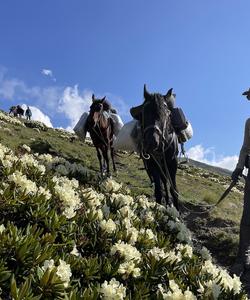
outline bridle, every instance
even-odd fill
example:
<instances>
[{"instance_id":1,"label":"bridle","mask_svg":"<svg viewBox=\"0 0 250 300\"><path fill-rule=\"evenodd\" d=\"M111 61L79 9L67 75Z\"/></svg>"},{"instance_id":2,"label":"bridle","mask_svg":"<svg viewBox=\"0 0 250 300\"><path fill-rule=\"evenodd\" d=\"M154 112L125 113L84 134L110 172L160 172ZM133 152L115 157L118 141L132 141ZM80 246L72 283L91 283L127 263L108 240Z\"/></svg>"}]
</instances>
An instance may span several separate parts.
<instances>
[{"instance_id":1,"label":"bridle","mask_svg":"<svg viewBox=\"0 0 250 300\"><path fill-rule=\"evenodd\" d=\"M92 128L93 131L96 135L106 146L107 147L111 146L110 145L109 143L110 141L107 142L104 137L102 133L102 131L99 124L101 121L102 116L103 118L103 112L104 112L102 104L101 103L101 107L100 111L92 111L91 116L92 121L94 121L94 126ZM109 128L110 124L109 118L107 121L107 127L103 129L107 130ZM98 113L98 117L95 121L94 118L94 113Z\"/></svg>"},{"instance_id":2,"label":"bridle","mask_svg":"<svg viewBox=\"0 0 250 300\"><path fill-rule=\"evenodd\" d=\"M142 107L141 129L142 134L141 145L141 153L143 158L147 160L150 159L151 154L148 153L144 151L144 147L143 146L145 139L145 135L149 130L153 129L157 133L160 138L160 140L159 144L162 144L162 150L161 152L162 154L167 151L173 142L175 137L174 131L172 131L171 135L171 139L169 142L166 138L167 128L168 122L171 126L170 119L170 110L166 106L166 112L167 116L164 119L163 125L161 129L157 124L151 125L149 125L145 127L145 106L149 104L146 101ZM167 106L167 104L165 103L163 104Z\"/></svg>"}]
</instances>

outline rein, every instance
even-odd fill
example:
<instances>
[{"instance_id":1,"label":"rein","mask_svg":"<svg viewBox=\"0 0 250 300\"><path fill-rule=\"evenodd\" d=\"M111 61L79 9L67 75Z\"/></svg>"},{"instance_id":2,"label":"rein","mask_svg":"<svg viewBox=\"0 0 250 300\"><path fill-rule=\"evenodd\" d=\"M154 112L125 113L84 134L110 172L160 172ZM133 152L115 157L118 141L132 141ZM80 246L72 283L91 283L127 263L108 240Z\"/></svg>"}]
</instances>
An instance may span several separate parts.
<instances>
[{"instance_id":1,"label":"rein","mask_svg":"<svg viewBox=\"0 0 250 300\"><path fill-rule=\"evenodd\" d=\"M231 190L237 183L237 181L232 181L228 188L227 188L215 204L207 205L199 204L198 207L204 208L207 210L200 212L192 210L191 210L186 206L182 203L181 204L185 209L191 213L200 214L202 214L210 212L217 206L221 203L224 198L228 195ZM186 202L191 202L190 199L187 199L183 197L178 193L174 187L173 183L171 179L169 171L167 165L165 156L163 155L164 166L166 171L166 175L164 172L161 166L157 160L154 155L151 155L156 164L157 164L162 175L170 184L174 192L178 197Z\"/></svg>"}]
</instances>

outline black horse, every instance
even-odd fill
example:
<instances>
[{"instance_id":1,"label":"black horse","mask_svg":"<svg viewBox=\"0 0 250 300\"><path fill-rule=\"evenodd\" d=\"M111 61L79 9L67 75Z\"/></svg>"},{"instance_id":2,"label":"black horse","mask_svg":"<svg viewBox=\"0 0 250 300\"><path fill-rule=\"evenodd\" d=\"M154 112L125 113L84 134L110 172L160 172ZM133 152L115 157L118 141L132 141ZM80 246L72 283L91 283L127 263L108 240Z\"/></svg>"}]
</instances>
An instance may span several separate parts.
<instances>
[{"instance_id":1,"label":"black horse","mask_svg":"<svg viewBox=\"0 0 250 300\"><path fill-rule=\"evenodd\" d=\"M116 171L116 168L114 160L113 138L114 130L114 123L107 111L104 111L103 106L105 102L105 97L102 99L95 99L95 95L92 95L92 99L93 103L90 107L90 112L85 126L85 130L89 132L92 140L97 152L97 156L99 160L101 175L104 175L104 167L106 167L106 171L108 176L110 175L109 160L109 149L110 151L113 166L113 170ZM102 163L104 158L105 165Z\"/></svg>"},{"instance_id":2,"label":"black horse","mask_svg":"<svg viewBox=\"0 0 250 300\"><path fill-rule=\"evenodd\" d=\"M175 207L179 210L178 199L178 194L176 186L176 180L178 148L178 140L171 123L171 113L168 106L169 97L172 97L172 89L168 91L168 92L165 96L158 93L151 94L147 90L144 84L144 103L139 106L131 108L130 112L133 118L138 119L140 126L140 134L141 136L140 151L141 156L144 162L145 167L149 177L155 186L155 197L157 202L161 203L165 193L165 200L167 205L169 204L168 185L170 188L170 192L172 196L172 200Z\"/></svg>"}]
</instances>

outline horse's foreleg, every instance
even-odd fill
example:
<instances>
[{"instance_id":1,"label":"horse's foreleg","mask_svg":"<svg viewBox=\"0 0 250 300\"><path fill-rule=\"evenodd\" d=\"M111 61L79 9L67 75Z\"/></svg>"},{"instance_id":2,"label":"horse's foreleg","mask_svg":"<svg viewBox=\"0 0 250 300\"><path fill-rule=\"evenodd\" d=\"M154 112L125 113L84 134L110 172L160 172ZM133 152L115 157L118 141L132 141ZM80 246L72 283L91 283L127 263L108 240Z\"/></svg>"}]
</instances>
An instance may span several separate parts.
<instances>
[{"instance_id":1,"label":"horse's foreleg","mask_svg":"<svg viewBox=\"0 0 250 300\"><path fill-rule=\"evenodd\" d=\"M163 186L164 184L165 196L165 200L166 206L169 205L169 198L168 187L167 183L166 178L162 178Z\"/></svg>"},{"instance_id":2,"label":"horse's foreleg","mask_svg":"<svg viewBox=\"0 0 250 300\"><path fill-rule=\"evenodd\" d=\"M162 196L161 183L160 176L156 176L158 177L154 178L155 192L155 198L157 203L162 204L161 202L162 200Z\"/></svg>"},{"instance_id":3,"label":"horse's foreleg","mask_svg":"<svg viewBox=\"0 0 250 300\"><path fill-rule=\"evenodd\" d=\"M116 167L114 159L114 149L112 145L110 148L111 157L113 166L114 173L115 171L116 173Z\"/></svg>"},{"instance_id":4,"label":"horse's foreleg","mask_svg":"<svg viewBox=\"0 0 250 300\"><path fill-rule=\"evenodd\" d=\"M178 196L178 192L176 184L176 179L177 165L177 161L174 161L170 169L170 176L172 183L170 187L170 192L172 196L173 200L173 203L176 209L179 210L179 203Z\"/></svg>"},{"instance_id":5,"label":"horse's foreleg","mask_svg":"<svg viewBox=\"0 0 250 300\"><path fill-rule=\"evenodd\" d=\"M102 152L104 159L106 163L107 172L107 176L110 176L109 160L108 151L108 146L107 148L106 146L102 148Z\"/></svg>"},{"instance_id":6,"label":"horse's foreleg","mask_svg":"<svg viewBox=\"0 0 250 300\"><path fill-rule=\"evenodd\" d=\"M102 156L99 148L96 148L98 160L99 160L100 170L102 176L103 174L103 169L102 160Z\"/></svg>"}]
</instances>

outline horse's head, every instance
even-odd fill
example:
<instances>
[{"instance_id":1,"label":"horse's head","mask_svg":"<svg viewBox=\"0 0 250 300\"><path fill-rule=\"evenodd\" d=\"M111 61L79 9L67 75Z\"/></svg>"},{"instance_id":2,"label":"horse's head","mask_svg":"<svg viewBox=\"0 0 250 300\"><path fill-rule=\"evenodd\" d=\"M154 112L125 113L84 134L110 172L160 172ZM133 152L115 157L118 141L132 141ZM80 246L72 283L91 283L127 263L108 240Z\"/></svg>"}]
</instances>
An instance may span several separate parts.
<instances>
[{"instance_id":1,"label":"horse's head","mask_svg":"<svg viewBox=\"0 0 250 300\"><path fill-rule=\"evenodd\" d=\"M92 94L92 103L90 107L90 117L94 120L95 124L98 120L101 112L102 113L103 111L103 103L105 99L105 97L101 99L95 98L95 96L96 95Z\"/></svg>"},{"instance_id":2,"label":"horse's head","mask_svg":"<svg viewBox=\"0 0 250 300\"><path fill-rule=\"evenodd\" d=\"M139 120L141 126L143 143L143 148L147 153L151 153L155 151L163 151L163 145L165 145L169 138L170 128L171 123L170 118L170 112L168 102L170 95L170 91L166 95L162 95L158 93L149 93L146 88L146 85L144 85L144 103L141 105L130 110L131 114L135 119Z\"/></svg>"}]
</instances>

